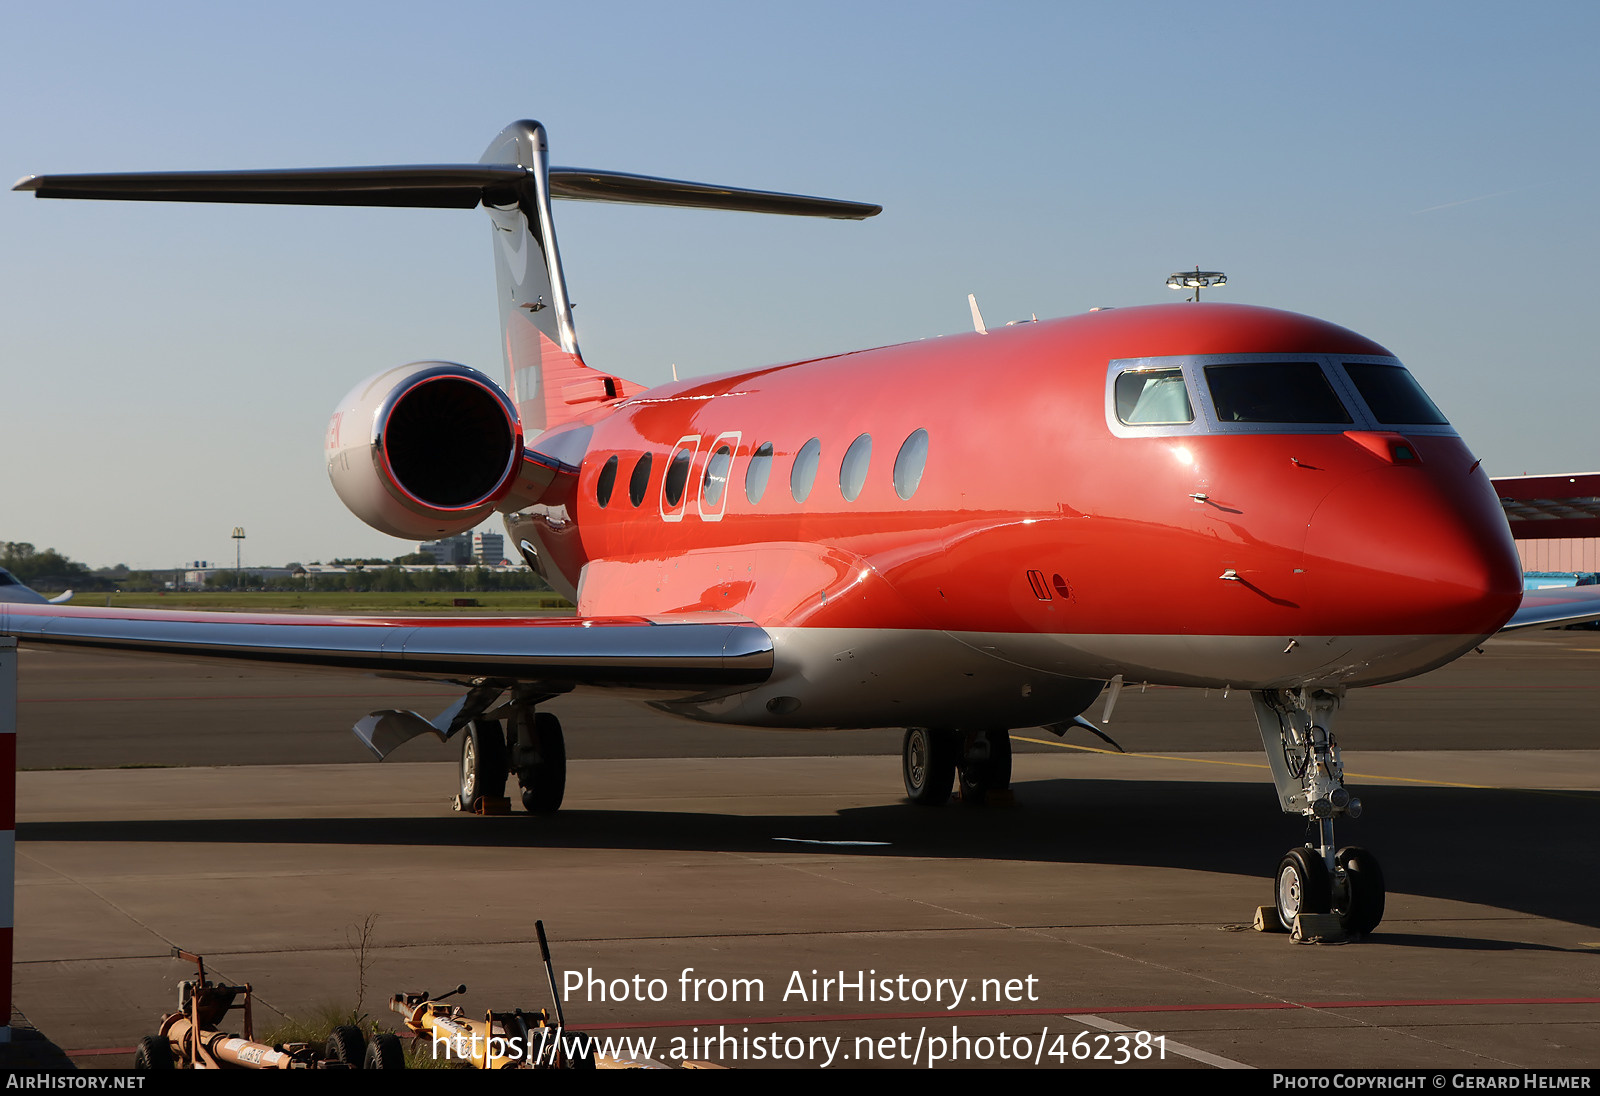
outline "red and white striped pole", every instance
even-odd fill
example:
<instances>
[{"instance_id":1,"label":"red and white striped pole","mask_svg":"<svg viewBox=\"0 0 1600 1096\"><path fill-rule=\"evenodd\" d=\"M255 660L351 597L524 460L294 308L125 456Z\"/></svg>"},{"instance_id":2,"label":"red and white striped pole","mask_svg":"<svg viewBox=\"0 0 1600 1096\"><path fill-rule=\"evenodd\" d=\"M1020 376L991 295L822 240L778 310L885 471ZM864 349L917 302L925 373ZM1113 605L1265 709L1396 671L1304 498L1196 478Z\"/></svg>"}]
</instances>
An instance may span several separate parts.
<instances>
[{"instance_id":1,"label":"red and white striped pole","mask_svg":"<svg viewBox=\"0 0 1600 1096\"><path fill-rule=\"evenodd\" d=\"M17 697L17 640L11 637L0 637L0 1000L4 1005L3 1024L0 1028L0 1043L10 1043L12 1036L13 942L15 879L16 723Z\"/></svg>"}]
</instances>

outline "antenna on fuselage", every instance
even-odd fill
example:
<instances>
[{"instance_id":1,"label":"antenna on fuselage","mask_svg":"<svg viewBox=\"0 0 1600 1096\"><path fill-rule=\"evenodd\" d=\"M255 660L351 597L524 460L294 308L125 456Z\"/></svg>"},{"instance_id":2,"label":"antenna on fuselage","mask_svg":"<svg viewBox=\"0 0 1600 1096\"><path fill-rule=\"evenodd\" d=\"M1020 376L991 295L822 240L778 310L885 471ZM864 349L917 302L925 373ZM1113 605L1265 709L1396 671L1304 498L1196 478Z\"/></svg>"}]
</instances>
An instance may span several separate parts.
<instances>
[{"instance_id":1,"label":"antenna on fuselage","mask_svg":"<svg viewBox=\"0 0 1600 1096\"><path fill-rule=\"evenodd\" d=\"M987 335L988 332L975 298L975 294L969 293L969 304L976 333Z\"/></svg>"},{"instance_id":2,"label":"antenna on fuselage","mask_svg":"<svg viewBox=\"0 0 1600 1096\"><path fill-rule=\"evenodd\" d=\"M1194 271L1182 271L1171 274L1166 283L1169 288L1181 290L1194 289L1194 296L1188 301L1199 302L1200 292L1202 288L1219 287L1227 284L1227 276L1221 271L1201 271L1197 265Z\"/></svg>"}]
</instances>

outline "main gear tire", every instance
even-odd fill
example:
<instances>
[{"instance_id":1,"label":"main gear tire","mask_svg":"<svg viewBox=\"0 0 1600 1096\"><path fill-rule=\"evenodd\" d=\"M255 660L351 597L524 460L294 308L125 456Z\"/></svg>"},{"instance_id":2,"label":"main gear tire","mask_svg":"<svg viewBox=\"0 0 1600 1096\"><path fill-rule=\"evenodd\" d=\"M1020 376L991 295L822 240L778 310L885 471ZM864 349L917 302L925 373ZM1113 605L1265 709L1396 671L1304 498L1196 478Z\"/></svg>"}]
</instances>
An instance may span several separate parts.
<instances>
[{"instance_id":1,"label":"main gear tire","mask_svg":"<svg viewBox=\"0 0 1600 1096\"><path fill-rule=\"evenodd\" d=\"M987 802L991 793L1005 792L1010 786L1012 767L1011 741L1008 730L990 730L973 732L963 738L963 757L959 766L959 783L963 803L976 806Z\"/></svg>"},{"instance_id":2,"label":"main gear tire","mask_svg":"<svg viewBox=\"0 0 1600 1096\"><path fill-rule=\"evenodd\" d=\"M460 732L462 740L458 774L460 810L473 811L482 799L503 797L508 776L507 750L501 724L492 720L475 720Z\"/></svg>"},{"instance_id":3,"label":"main gear tire","mask_svg":"<svg viewBox=\"0 0 1600 1096\"><path fill-rule=\"evenodd\" d=\"M910 728L904 734L902 750L902 775L907 796L913 804L924 806L940 806L949 800L956 775L958 744L956 733L945 728Z\"/></svg>"},{"instance_id":4,"label":"main gear tire","mask_svg":"<svg viewBox=\"0 0 1600 1096\"><path fill-rule=\"evenodd\" d=\"M537 757L529 764L525 764L517 770L522 804L531 814L550 814L558 811L563 801L566 777L566 752L561 724L555 715L544 712L534 712L527 725L527 733Z\"/></svg>"}]
</instances>

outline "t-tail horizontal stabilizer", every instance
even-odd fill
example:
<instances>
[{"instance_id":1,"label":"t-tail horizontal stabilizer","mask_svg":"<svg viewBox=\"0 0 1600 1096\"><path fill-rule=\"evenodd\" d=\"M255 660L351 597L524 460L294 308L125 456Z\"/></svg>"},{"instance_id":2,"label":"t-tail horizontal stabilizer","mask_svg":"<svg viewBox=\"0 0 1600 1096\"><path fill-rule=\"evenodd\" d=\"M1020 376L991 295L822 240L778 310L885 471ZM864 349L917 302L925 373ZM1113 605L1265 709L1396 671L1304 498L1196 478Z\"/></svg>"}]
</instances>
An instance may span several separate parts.
<instances>
[{"instance_id":1,"label":"t-tail horizontal stabilizer","mask_svg":"<svg viewBox=\"0 0 1600 1096\"><path fill-rule=\"evenodd\" d=\"M653 205L857 220L882 212L879 205L803 195L723 186L603 170L550 166L545 131L537 121L521 120L505 128L475 164L402 165L275 170L29 175L13 188L46 198L400 207L473 208L481 204L492 220L508 388L528 437L581 416L598 401L622 398L643 387L590 368L581 357L549 207L553 199Z\"/></svg>"},{"instance_id":2,"label":"t-tail horizontal stabilizer","mask_svg":"<svg viewBox=\"0 0 1600 1096\"><path fill-rule=\"evenodd\" d=\"M141 201L177 201L252 204L294 204L473 209L482 202L489 205L530 181L535 169L515 164L385 165L333 168L27 175L12 187L45 198ZM861 220L882 212L879 205L781 192L731 187L596 169L552 166L548 170L550 197L559 199Z\"/></svg>"}]
</instances>

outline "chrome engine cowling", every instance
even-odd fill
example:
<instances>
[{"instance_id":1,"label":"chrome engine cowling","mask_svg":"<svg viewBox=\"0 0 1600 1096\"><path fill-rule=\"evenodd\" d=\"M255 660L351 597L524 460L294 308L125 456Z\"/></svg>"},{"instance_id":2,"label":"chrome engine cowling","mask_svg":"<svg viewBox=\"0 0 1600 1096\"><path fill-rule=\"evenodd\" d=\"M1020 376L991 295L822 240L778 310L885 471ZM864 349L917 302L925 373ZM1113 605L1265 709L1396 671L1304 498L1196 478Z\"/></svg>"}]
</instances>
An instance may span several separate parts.
<instances>
[{"instance_id":1,"label":"chrome engine cowling","mask_svg":"<svg viewBox=\"0 0 1600 1096\"><path fill-rule=\"evenodd\" d=\"M433 361L412 363L381 372L353 387L330 419L325 445L329 477L344 504L366 523L387 534L415 541L464 533L484 520L513 488L523 455L523 433L515 406L501 388L481 372L459 364Z\"/></svg>"}]
</instances>

